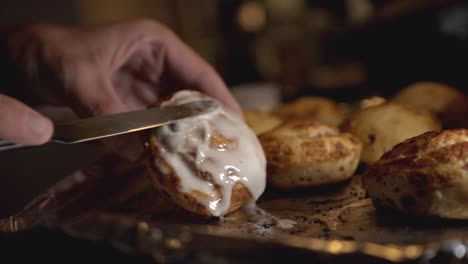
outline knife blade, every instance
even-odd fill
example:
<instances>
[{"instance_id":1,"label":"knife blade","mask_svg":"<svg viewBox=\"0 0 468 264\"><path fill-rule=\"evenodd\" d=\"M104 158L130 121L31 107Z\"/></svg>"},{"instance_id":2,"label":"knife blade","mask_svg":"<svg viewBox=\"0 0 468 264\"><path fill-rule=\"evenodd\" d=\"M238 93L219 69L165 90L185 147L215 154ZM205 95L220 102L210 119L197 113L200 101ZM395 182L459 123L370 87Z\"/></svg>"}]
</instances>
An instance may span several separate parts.
<instances>
[{"instance_id":1,"label":"knife blade","mask_svg":"<svg viewBox=\"0 0 468 264\"><path fill-rule=\"evenodd\" d=\"M54 133L50 142L69 144L74 144L103 138L113 136L149 129L170 124L185 118L197 116L211 112L219 106L217 102L212 100L199 100L175 106L158 107L142 110L109 115L86 118L67 123L58 124L54 124ZM4 141L0 141L0 151L17 148L25 146Z\"/></svg>"}]
</instances>

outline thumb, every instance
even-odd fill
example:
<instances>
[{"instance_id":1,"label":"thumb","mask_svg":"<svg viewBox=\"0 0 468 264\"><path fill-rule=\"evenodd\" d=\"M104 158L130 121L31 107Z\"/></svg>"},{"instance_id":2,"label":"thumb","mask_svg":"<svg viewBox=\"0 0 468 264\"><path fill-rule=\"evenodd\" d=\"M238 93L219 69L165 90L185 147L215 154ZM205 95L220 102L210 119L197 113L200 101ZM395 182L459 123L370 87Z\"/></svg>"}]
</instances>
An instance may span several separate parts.
<instances>
[{"instance_id":1,"label":"thumb","mask_svg":"<svg viewBox=\"0 0 468 264\"><path fill-rule=\"evenodd\" d=\"M53 131L53 124L49 119L35 111L29 107L13 98L0 94L0 139L19 144L26 145L39 145L47 142L51 138Z\"/></svg>"}]
</instances>

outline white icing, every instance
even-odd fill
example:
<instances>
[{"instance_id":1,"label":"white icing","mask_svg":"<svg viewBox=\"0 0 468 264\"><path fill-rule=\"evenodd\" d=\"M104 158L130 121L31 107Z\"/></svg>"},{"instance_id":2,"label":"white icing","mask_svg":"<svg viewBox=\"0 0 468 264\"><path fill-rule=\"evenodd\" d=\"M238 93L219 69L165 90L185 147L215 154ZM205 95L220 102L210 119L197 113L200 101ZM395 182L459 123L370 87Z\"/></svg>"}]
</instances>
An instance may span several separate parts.
<instances>
[{"instance_id":1,"label":"white icing","mask_svg":"<svg viewBox=\"0 0 468 264\"><path fill-rule=\"evenodd\" d=\"M179 191L186 193L197 191L204 193L209 197L203 198L198 197L198 202L211 212L213 216L223 216L229 208L231 203L231 194L233 186L238 182L242 183L249 191L254 200L258 199L265 189L266 181L266 159L262 148L254 132L235 114L221 106L207 114L182 120L171 125L161 127L153 130L153 134L156 138L156 146L161 156L174 170L180 181ZM177 93L169 100L163 103L161 107L177 105L197 100L211 98L197 92L184 90ZM234 142L234 147L224 145L212 146L212 136L214 131L219 135ZM208 172L212 178L211 182L200 177L201 172ZM164 169L156 161L157 168ZM221 197L216 194L216 187Z\"/></svg>"}]
</instances>

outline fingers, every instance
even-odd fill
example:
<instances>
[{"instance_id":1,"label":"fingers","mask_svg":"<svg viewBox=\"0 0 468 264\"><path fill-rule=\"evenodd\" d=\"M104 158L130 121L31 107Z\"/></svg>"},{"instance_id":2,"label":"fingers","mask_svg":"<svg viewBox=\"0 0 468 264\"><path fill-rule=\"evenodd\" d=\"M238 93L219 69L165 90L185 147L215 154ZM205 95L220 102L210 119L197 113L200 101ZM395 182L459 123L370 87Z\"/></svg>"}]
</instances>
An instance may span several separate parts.
<instances>
[{"instance_id":1,"label":"fingers","mask_svg":"<svg viewBox=\"0 0 468 264\"><path fill-rule=\"evenodd\" d=\"M42 105L40 106L35 106L34 109L40 113L46 116L50 119L55 123L63 123L75 121L79 119L79 118L76 114L71 108L62 106L46 105Z\"/></svg>"},{"instance_id":2,"label":"fingers","mask_svg":"<svg viewBox=\"0 0 468 264\"><path fill-rule=\"evenodd\" d=\"M173 80L177 80L185 87L203 92L217 99L235 112L240 114L242 113L241 108L217 72L206 62L179 39L174 36L169 38L166 43L167 51L166 69L171 76Z\"/></svg>"},{"instance_id":3,"label":"fingers","mask_svg":"<svg viewBox=\"0 0 468 264\"><path fill-rule=\"evenodd\" d=\"M0 139L19 144L26 145L39 145L45 143L52 137L53 129L52 122L47 118L20 102L10 97L0 94Z\"/></svg>"},{"instance_id":4,"label":"fingers","mask_svg":"<svg viewBox=\"0 0 468 264\"><path fill-rule=\"evenodd\" d=\"M113 114L128 111L128 107L123 103L117 95L111 82L108 78L109 73L106 72L98 67L94 67L84 64L77 67L71 68L75 72L68 75L73 79L66 81L70 84L68 89L69 91L69 98L75 111L81 116L89 116Z\"/></svg>"},{"instance_id":5,"label":"fingers","mask_svg":"<svg viewBox=\"0 0 468 264\"><path fill-rule=\"evenodd\" d=\"M196 79L195 83L193 84L196 88L196 89L217 99L228 107L233 111L241 115L242 118L242 111L241 107L237 101L221 79L215 71L209 68L200 74Z\"/></svg>"},{"instance_id":6,"label":"fingers","mask_svg":"<svg viewBox=\"0 0 468 264\"><path fill-rule=\"evenodd\" d=\"M241 113L241 108L221 78L212 67L185 44L173 33L166 27L154 21L145 19L142 19L124 23L121 32L124 36L131 36L133 46L123 49L125 52L116 57L128 59L131 53L149 43L156 43L152 45L153 52L147 55L154 57L154 64L163 69L154 69L152 74L161 78L165 81L168 80L170 87L163 87L163 89L168 89L172 87L179 89L194 89L202 92L217 99L237 113ZM168 91L162 91L163 95ZM122 62L116 64L122 64Z\"/></svg>"}]
</instances>

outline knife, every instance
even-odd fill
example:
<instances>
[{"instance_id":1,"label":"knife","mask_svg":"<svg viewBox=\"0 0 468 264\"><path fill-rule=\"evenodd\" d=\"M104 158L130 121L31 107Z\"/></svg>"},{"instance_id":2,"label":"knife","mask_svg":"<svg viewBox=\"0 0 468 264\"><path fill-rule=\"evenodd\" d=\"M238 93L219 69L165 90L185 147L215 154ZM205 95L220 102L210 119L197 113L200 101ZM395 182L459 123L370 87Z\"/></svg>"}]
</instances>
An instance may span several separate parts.
<instances>
[{"instance_id":1,"label":"knife","mask_svg":"<svg viewBox=\"0 0 468 264\"><path fill-rule=\"evenodd\" d=\"M134 132L166 125L170 124L185 118L192 117L208 113L212 111L218 107L218 103L212 100L199 100L175 106L159 107L136 111L81 119L73 122L58 124L54 124L54 133L50 142L66 144L74 144L103 138L118 135ZM18 148L27 146L12 143L4 141L0 141L0 151Z\"/></svg>"}]
</instances>

